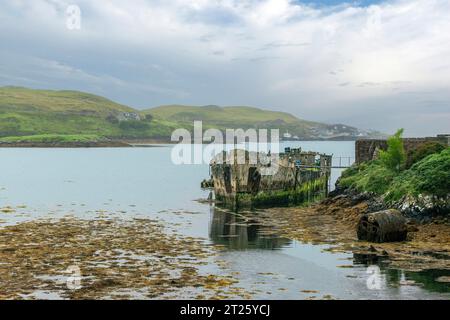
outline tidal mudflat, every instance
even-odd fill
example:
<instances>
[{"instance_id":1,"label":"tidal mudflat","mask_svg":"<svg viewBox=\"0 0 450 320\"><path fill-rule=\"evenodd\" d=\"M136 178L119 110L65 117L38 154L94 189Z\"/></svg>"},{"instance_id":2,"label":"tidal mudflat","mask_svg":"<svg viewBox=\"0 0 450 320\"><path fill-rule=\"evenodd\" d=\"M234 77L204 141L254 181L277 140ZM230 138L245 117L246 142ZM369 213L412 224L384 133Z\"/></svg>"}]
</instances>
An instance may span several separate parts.
<instances>
[{"instance_id":1,"label":"tidal mudflat","mask_svg":"<svg viewBox=\"0 0 450 320\"><path fill-rule=\"evenodd\" d=\"M210 262L217 250L200 239L167 233L159 222L148 219L133 219L129 221L123 221L116 219L105 219L85 220L74 218L65 218L57 220L40 220L20 223L0 229L0 279L1 285L0 299L25 299L42 298L77 299L184 298L207 298L211 299L242 298L248 297L240 288L233 286L237 281L224 270L219 274L202 273L200 267Z\"/></svg>"},{"instance_id":2,"label":"tidal mudflat","mask_svg":"<svg viewBox=\"0 0 450 320\"><path fill-rule=\"evenodd\" d=\"M303 208L281 208L262 211L253 219L257 221L264 220L266 224L271 224L277 227L278 232L284 237L310 243L330 245L329 252L353 252L357 257L366 259L368 263L377 261L390 268L419 272L427 270L450 270L450 223L446 219L436 220L431 223L423 223L413 222L408 225L409 232L407 241L386 243L371 243L357 240L356 225L362 212L367 208L367 204L363 201L357 204L351 203L351 199L339 197L338 201L331 199L318 204ZM342 267L354 267L351 265L342 265Z\"/></svg>"}]
</instances>

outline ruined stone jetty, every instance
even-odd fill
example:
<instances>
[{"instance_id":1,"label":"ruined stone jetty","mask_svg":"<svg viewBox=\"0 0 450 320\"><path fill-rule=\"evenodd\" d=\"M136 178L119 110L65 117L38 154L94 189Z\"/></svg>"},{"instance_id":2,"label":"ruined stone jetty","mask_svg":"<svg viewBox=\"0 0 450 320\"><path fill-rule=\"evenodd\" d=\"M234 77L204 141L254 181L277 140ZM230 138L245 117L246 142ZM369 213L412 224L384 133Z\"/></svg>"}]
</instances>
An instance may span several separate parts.
<instances>
[{"instance_id":1,"label":"ruined stone jetty","mask_svg":"<svg viewBox=\"0 0 450 320\"><path fill-rule=\"evenodd\" d=\"M221 205L235 210L245 208L264 208L278 206L286 206L307 203L326 196L328 192L332 163L332 155L321 154L317 152L306 152L298 148L286 148L284 153L274 154L259 152L254 152L238 149L220 153L213 158L210 164L211 181L209 185L213 186L216 202Z\"/></svg>"}]
</instances>

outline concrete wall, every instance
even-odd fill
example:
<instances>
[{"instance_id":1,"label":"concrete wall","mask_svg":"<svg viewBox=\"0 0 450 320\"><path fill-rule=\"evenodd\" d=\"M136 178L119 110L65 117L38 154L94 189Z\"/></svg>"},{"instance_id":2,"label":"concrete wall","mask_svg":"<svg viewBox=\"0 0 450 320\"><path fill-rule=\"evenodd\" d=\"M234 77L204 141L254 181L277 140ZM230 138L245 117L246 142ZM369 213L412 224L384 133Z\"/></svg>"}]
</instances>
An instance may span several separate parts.
<instances>
[{"instance_id":1,"label":"concrete wall","mask_svg":"<svg viewBox=\"0 0 450 320\"><path fill-rule=\"evenodd\" d=\"M356 141L355 146L355 153L356 163L373 160L377 149L382 150L387 150L387 140L369 139L362 139ZM417 149L421 145L427 142L439 142L450 146L450 135L438 135L437 137L415 138L407 138L403 139L404 147L406 152Z\"/></svg>"}]
</instances>

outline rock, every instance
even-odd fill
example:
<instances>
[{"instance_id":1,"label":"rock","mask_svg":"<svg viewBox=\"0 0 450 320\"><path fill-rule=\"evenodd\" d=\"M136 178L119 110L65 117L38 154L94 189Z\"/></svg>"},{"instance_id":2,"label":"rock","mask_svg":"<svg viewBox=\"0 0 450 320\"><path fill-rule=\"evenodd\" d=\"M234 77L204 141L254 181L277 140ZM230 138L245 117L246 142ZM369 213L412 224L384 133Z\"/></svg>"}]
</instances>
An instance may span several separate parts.
<instances>
[{"instance_id":1,"label":"rock","mask_svg":"<svg viewBox=\"0 0 450 320\"><path fill-rule=\"evenodd\" d=\"M450 276L442 276L436 279L434 280L437 282L446 283L450 283Z\"/></svg>"},{"instance_id":2,"label":"rock","mask_svg":"<svg viewBox=\"0 0 450 320\"><path fill-rule=\"evenodd\" d=\"M403 213L416 219L420 220L438 216L446 216L450 211L450 196L445 197L441 198L429 195L425 195L421 194L416 197L408 196L403 197L397 204L396 202L396 207Z\"/></svg>"},{"instance_id":3,"label":"rock","mask_svg":"<svg viewBox=\"0 0 450 320\"><path fill-rule=\"evenodd\" d=\"M366 201L372 198L370 194L366 193L359 193L357 194L352 196L351 199L351 205L356 205L364 201Z\"/></svg>"},{"instance_id":4,"label":"rock","mask_svg":"<svg viewBox=\"0 0 450 320\"><path fill-rule=\"evenodd\" d=\"M347 198L347 195L341 194L332 198L332 201L338 201L338 200Z\"/></svg>"},{"instance_id":5,"label":"rock","mask_svg":"<svg viewBox=\"0 0 450 320\"><path fill-rule=\"evenodd\" d=\"M412 225L408 225L407 227L407 231L411 233L416 232L420 231L418 230L420 229L416 226Z\"/></svg>"},{"instance_id":6,"label":"rock","mask_svg":"<svg viewBox=\"0 0 450 320\"><path fill-rule=\"evenodd\" d=\"M208 179L204 179L201 183L201 188L206 189L215 187L214 186L214 181L212 179L206 180Z\"/></svg>"}]
</instances>

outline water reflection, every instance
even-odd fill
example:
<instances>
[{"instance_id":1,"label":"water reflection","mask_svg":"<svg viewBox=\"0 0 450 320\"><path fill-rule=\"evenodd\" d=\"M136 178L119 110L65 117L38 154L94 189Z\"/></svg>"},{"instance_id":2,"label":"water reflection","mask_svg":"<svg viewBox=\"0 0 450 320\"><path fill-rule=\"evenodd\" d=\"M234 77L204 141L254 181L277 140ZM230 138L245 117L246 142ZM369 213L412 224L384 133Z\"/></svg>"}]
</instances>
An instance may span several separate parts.
<instances>
[{"instance_id":1,"label":"water reflection","mask_svg":"<svg viewBox=\"0 0 450 320\"><path fill-rule=\"evenodd\" d=\"M389 260L387 256L382 256L375 254L367 254L353 253L353 263L354 265L367 267L375 265L379 267L385 283L388 287L399 287L405 284L411 284L418 285L427 290L433 292L446 293L450 292L450 282L440 282L439 279L445 277L450 277L450 270L439 270L433 269L418 271L408 271L392 268L389 265Z\"/></svg>"},{"instance_id":2,"label":"water reflection","mask_svg":"<svg viewBox=\"0 0 450 320\"><path fill-rule=\"evenodd\" d=\"M381 269L381 267L385 267L389 262L387 256L381 256L375 253L371 254L353 253L353 263L354 265L358 265L368 267L372 265L378 265Z\"/></svg>"},{"instance_id":3,"label":"water reflection","mask_svg":"<svg viewBox=\"0 0 450 320\"><path fill-rule=\"evenodd\" d=\"M213 243L223 245L230 249L238 250L251 249L267 249L271 250L278 249L289 245L293 242L289 239L281 238L276 235L270 227L264 227L259 225L249 217L245 217L234 213L225 211L212 206L211 209L211 214L209 235Z\"/></svg>"},{"instance_id":4,"label":"water reflection","mask_svg":"<svg viewBox=\"0 0 450 320\"><path fill-rule=\"evenodd\" d=\"M276 228L269 225L262 225L257 223L252 217L253 213L245 213L239 214L227 211L211 206L210 211L211 215L210 219L209 234L211 241L215 244L222 245L231 250L239 250L258 249L275 250L293 246L293 241L288 239L279 237L276 232ZM450 276L450 270L437 270L407 271L390 267L389 257L380 255L375 253L370 254L353 253L353 259L352 264L356 267L360 267L364 270L371 266L377 266L379 269L379 278L382 283L382 287L386 289L390 288L395 291L406 285L417 286L432 292L446 293L450 292L450 283L436 281L438 278Z\"/></svg>"},{"instance_id":5,"label":"water reflection","mask_svg":"<svg viewBox=\"0 0 450 320\"><path fill-rule=\"evenodd\" d=\"M438 270L433 269L429 270L425 270L417 272L404 272L407 279L415 281L417 283L421 283L426 290L434 292L439 292L441 293L450 292L450 283L446 282L440 282L436 280L442 277L450 277L450 270Z\"/></svg>"}]
</instances>

